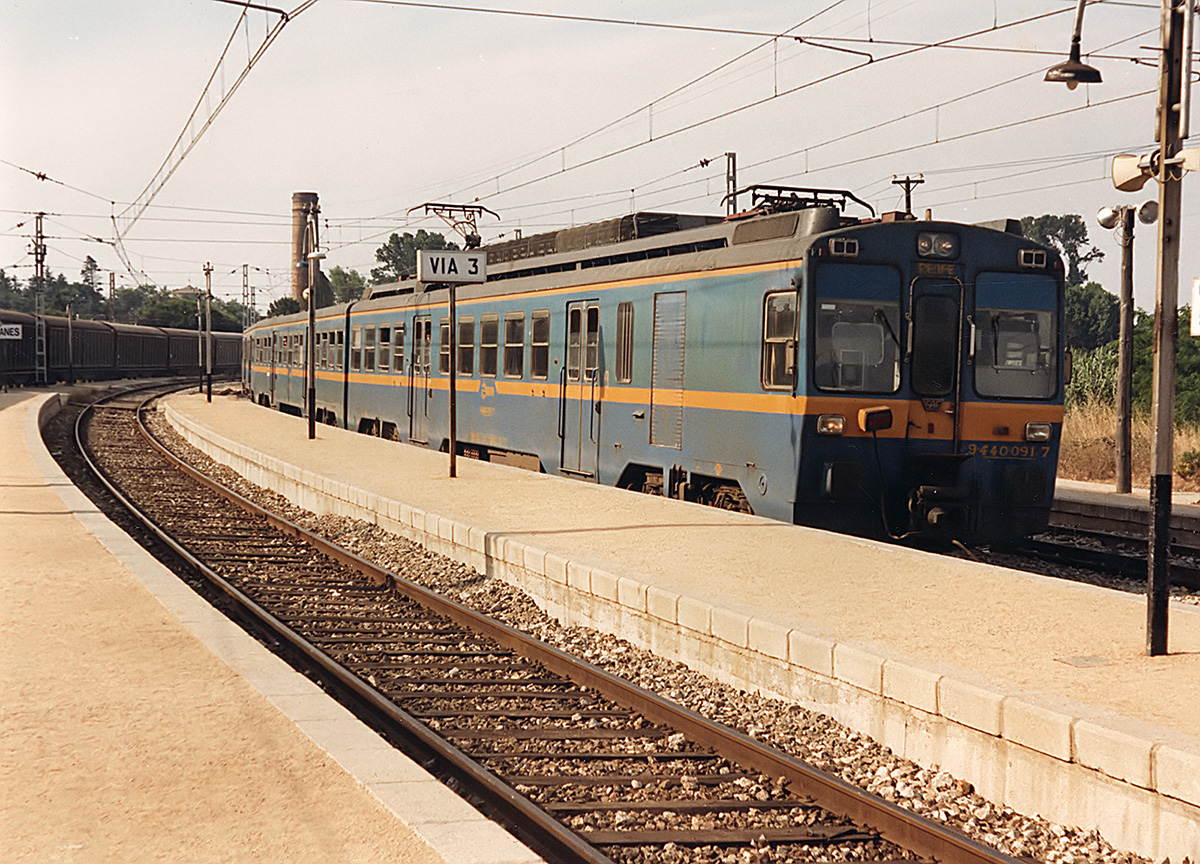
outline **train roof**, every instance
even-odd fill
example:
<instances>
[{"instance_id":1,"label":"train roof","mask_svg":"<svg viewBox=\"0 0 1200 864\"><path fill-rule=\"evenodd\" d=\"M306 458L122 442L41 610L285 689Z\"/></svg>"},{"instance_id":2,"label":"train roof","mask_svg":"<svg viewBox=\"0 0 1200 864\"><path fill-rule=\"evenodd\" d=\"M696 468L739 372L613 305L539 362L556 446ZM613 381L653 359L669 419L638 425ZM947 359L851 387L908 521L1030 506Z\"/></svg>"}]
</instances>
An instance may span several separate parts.
<instances>
[{"instance_id":1,"label":"train roof","mask_svg":"<svg viewBox=\"0 0 1200 864\"><path fill-rule=\"evenodd\" d=\"M486 284L461 286L461 297L508 290L502 283L512 279L541 276L644 261L637 271L666 272L676 267L695 268L679 255L721 251L721 264L750 263L778 255L778 261L799 256L820 234L885 222L921 221L906 213L886 213L877 216L872 208L848 191L772 186L741 190L754 196L754 208L728 217L660 212L638 212L603 221L481 246L479 251L487 255L488 277ZM352 302L357 309L385 308L395 303L396 297L419 295L424 289L413 277L397 282L367 286L360 299ZM978 223L974 227L1021 237L1019 220L1004 219ZM869 217L847 216L844 210L853 201L872 211ZM323 307L317 313L323 317L342 313L350 303ZM308 314L301 312L266 320L282 322L304 322Z\"/></svg>"}]
</instances>

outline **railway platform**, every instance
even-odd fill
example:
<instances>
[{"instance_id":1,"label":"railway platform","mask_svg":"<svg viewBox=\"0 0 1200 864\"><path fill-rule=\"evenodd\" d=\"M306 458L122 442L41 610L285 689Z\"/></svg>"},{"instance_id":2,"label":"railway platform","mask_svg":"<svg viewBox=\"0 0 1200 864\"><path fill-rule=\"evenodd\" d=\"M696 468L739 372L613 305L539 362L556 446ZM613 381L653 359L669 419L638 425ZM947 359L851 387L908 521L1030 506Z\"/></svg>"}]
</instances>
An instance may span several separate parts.
<instances>
[{"instance_id":1,"label":"railway platform","mask_svg":"<svg viewBox=\"0 0 1200 864\"><path fill-rule=\"evenodd\" d=\"M990 800L1067 825L1099 829L1112 844L1161 860L1198 859L1200 839L1200 609L1171 601L1170 655L1153 659L1144 654L1145 600L1137 596L679 502L460 458L457 479L448 479L446 455L324 426L310 442L305 421L231 397L175 396L162 409L184 437L219 461L310 510L365 519L524 588L546 611L567 623L599 627L734 685L778 696L824 712L924 766L936 765L969 781Z\"/></svg>"},{"instance_id":2,"label":"railway platform","mask_svg":"<svg viewBox=\"0 0 1200 864\"><path fill-rule=\"evenodd\" d=\"M1110 484L1059 479L1056 486L1054 507L1051 514L1051 526L1076 527L1094 531L1146 537L1151 519L1149 489L1135 489L1129 493L1117 493ZM1200 493L1175 490L1172 494L1172 509L1170 523L1172 543L1179 547L1191 550L1200 550Z\"/></svg>"},{"instance_id":3,"label":"railway platform","mask_svg":"<svg viewBox=\"0 0 1200 864\"><path fill-rule=\"evenodd\" d=\"M38 427L61 406L59 393L24 390L0 394L0 597L0 859L7 862L296 861L529 864L543 860L473 809L202 600L102 515L63 475L42 443Z\"/></svg>"}]
</instances>

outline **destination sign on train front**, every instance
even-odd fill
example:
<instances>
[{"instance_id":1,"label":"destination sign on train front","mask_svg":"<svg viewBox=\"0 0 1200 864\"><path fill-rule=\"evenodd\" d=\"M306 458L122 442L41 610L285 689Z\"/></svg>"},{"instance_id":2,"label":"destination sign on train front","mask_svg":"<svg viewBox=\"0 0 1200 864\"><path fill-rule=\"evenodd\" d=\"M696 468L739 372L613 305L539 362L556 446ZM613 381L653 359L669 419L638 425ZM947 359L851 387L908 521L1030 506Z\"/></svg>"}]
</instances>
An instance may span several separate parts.
<instances>
[{"instance_id":1,"label":"destination sign on train front","mask_svg":"<svg viewBox=\"0 0 1200 864\"><path fill-rule=\"evenodd\" d=\"M486 281L486 267L487 253L482 251L418 250L417 267L417 280L424 283L482 283Z\"/></svg>"}]
</instances>

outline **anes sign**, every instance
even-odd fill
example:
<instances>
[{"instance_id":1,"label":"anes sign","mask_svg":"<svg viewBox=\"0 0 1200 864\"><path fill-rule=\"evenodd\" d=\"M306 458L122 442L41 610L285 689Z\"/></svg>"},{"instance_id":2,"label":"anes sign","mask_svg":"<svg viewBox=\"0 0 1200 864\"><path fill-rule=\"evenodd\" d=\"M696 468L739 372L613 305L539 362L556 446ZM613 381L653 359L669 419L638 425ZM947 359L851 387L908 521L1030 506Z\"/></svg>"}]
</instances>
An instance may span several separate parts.
<instances>
[{"instance_id":1,"label":"anes sign","mask_svg":"<svg viewBox=\"0 0 1200 864\"><path fill-rule=\"evenodd\" d=\"M22 325L18 323L13 324L0 324L0 340L20 340L22 337Z\"/></svg>"},{"instance_id":2,"label":"anes sign","mask_svg":"<svg viewBox=\"0 0 1200 864\"><path fill-rule=\"evenodd\" d=\"M482 283L486 281L486 252L471 251L423 250L418 250L417 265L417 280L423 283Z\"/></svg>"}]
</instances>

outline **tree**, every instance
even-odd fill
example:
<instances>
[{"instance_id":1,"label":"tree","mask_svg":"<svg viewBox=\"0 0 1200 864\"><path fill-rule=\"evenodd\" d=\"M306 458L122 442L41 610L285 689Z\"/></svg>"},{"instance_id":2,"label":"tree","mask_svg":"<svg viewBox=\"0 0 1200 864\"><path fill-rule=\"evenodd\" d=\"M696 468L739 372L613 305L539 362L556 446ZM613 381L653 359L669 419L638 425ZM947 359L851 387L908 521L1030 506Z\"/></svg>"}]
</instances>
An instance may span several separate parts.
<instances>
[{"instance_id":1,"label":"tree","mask_svg":"<svg viewBox=\"0 0 1200 864\"><path fill-rule=\"evenodd\" d=\"M267 317L272 317L297 313L301 311L301 306L300 302L290 296L284 296L272 301L267 311Z\"/></svg>"},{"instance_id":2,"label":"tree","mask_svg":"<svg viewBox=\"0 0 1200 864\"><path fill-rule=\"evenodd\" d=\"M362 295L367 283L366 278L353 269L346 270L339 266L334 266L329 272L328 276L334 300L338 303L344 303L359 299Z\"/></svg>"},{"instance_id":3,"label":"tree","mask_svg":"<svg viewBox=\"0 0 1200 864\"><path fill-rule=\"evenodd\" d=\"M177 297L164 290L157 293L141 305L138 314L138 323L142 325L192 330L197 329L197 304L194 298Z\"/></svg>"},{"instance_id":4,"label":"tree","mask_svg":"<svg viewBox=\"0 0 1200 864\"><path fill-rule=\"evenodd\" d=\"M1104 252L1094 246L1086 249L1088 242L1087 225L1079 214L1069 214L1061 216L1047 214L1037 217L1027 216L1022 218L1021 225L1024 236L1036 242L1056 248L1062 255L1067 265L1066 281L1067 285L1082 285L1087 279L1085 266L1093 260L1103 260Z\"/></svg>"},{"instance_id":5,"label":"tree","mask_svg":"<svg viewBox=\"0 0 1200 864\"><path fill-rule=\"evenodd\" d=\"M84 265L80 272L81 277L83 284L94 291L98 290L98 264L90 255L85 258Z\"/></svg>"},{"instance_id":6,"label":"tree","mask_svg":"<svg viewBox=\"0 0 1200 864\"><path fill-rule=\"evenodd\" d=\"M455 244L446 240L442 234L419 229L415 235L405 232L402 236L393 233L386 244L376 250L376 260L384 266L371 270L371 282L376 285L390 282L401 281L416 274L416 250L423 249L439 250L460 248Z\"/></svg>"},{"instance_id":7,"label":"tree","mask_svg":"<svg viewBox=\"0 0 1200 864\"><path fill-rule=\"evenodd\" d=\"M1089 282L1084 285L1067 285L1065 300L1067 336L1068 345L1072 348L1091 351L1119 338L1119 300L1096 282Z\"/></svg>"},{"instance_id":8,"label":"tree","mask_svg":"<svg viewBox=\"0 0 1200 864\"><path fill-rule=\"evenodd\" d=\"M126 323L140 323L143 307L160 293L154 286L145 285L137 286L123 286L116 288L113 299L114 313L114 320Z\"/></svg>"},{"instance_id":9,"label":"tree","mask_svg":"<svg viewBox=\"0 0 1200 864\"><path fill-rule=\"evenodd\" d=\"M0 268L0 308L32 313L34 305L31 293L21 288L19 279L7 275L4 270Z\"/></svg>"}]
</instances>

